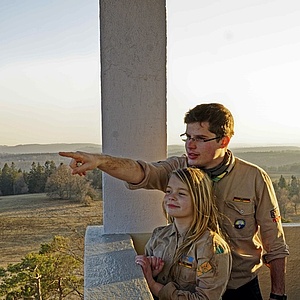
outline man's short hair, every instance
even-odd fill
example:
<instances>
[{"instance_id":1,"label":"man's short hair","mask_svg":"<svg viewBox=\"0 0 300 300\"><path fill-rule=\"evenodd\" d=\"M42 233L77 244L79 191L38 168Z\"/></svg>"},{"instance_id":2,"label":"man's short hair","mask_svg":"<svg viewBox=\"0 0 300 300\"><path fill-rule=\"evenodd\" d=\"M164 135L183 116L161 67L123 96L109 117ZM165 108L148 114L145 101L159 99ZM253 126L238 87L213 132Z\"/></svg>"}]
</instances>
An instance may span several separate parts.
<instances>
[{"instance_id":1,"label":"man's short hair","mask_svg":"<svg viewBox=\"0 0 300 300\"><path fill-rule=\"evenodd\" d=\"M200 123L205 122L209 122L209 131L216 134L216 136L222 137L227 136L232 137L234 134L234 121L233 117L231 113L224 105L217 103L212 103L208 104L201 104L188 111L185 116L184 121L186 124L198 122Z\"/></svg>"}]
</instances>

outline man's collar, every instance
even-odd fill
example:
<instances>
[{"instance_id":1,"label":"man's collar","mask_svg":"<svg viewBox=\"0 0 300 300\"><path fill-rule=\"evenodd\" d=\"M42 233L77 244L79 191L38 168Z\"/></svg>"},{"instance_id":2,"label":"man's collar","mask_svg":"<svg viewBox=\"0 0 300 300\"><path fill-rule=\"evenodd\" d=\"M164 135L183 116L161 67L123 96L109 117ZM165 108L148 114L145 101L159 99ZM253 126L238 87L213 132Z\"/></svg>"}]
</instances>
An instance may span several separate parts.
<instances>
[{"instance_id":1,"label":"man's collar","mask_svg":"<svg viewBox=\"0 0 300 300\"><path fill-rule=\"evenodd\" d=\"M207 169L202 169L203 171L207 173L212 180L212 181L217 182L219 181L227 175L233 168L235 163L235 159L234 156L230 150L226 150L228 151L226 152L223 160L220 164L213 168Z\"/></svg>"}]
</instances>

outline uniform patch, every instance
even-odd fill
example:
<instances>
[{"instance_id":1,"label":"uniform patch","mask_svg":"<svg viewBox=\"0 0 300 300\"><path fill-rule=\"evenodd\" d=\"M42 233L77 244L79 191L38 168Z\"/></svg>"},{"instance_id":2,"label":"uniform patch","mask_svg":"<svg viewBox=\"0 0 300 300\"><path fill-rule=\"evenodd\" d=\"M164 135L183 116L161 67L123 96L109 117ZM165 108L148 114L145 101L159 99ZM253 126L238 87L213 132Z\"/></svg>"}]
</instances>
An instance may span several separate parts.
<instances>
[{"instance_id":1,"label":"uniform patch","mask_svg":"<svg viewBox=\"0 0 300 300\"><path fill-rule=\"evenodd\" d=\"M247 198L235 197L233 199L234 202L238 202L249 203L251 202L251 199Z\"/></svg>"},{"instance_id":2,"label":"uniform patch","mask_svg":"<svg viewBox=\"0 0 300 300\"><path fill-rule=\"evenodd\" d=\"M274 224L276 222L279 222L280 218L281 218L280 213L278 208L274 208L276 209L272 209L270 212L270 215L273 220Z\"/></svg>"},{"instance_id":3,"label":"uniform patch","mask_svg":"<svg viewBox=\"0 0 300 300\"><path fill-rule=\"evenodd\" d=\"M192 268L192 264L194 260L194 258L190 256L183 255L180 261L179 260L179 265L189 268Z\"/></svg>"},{"instance_id":4,"label":"uniform patch","mask_svg":"<svg viewBox=\"0 0 300 300\"><path fill-rule=\"evenodd\" d=\"M215 248L215 252L216 254L220 254L224 253L224 250L222 246L220 245L216 245Z\"/></svg>"},{"instance_id":5,"label":"uniform patch","mask_svg":"<svg viewBox=\"0 0 300 300\"><path fill-rule=\"evenodd\" d=\"M199 277L206 273L207 273L212 270L212 267L210 263L208 262L210 261L207 261L203 263L199 266L198 265L197 272L197 276Z\"/></svg>"},{"instance_id":6,"label":"uniform patch","mask_svg":"<svg viewBox=\"0 0 300 300\"><path fill-rule=\"evenodd\" d=\"M247 222L243 219L237 219L234 223L234 227L237 229L243 229L245 227L246 223Z\"/></svg>"}]
</instances>

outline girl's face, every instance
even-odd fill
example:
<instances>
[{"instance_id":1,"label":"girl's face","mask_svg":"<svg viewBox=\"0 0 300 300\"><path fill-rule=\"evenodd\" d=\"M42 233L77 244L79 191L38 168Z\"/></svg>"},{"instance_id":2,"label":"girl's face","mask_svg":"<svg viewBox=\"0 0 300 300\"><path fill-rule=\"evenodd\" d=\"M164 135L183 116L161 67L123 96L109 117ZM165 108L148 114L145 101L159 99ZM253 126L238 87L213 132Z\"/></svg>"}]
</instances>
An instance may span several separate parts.
<instances>
[{"instance_id":1,"label":"girl's face","mask_svg":"<svg viewBox=\"0 0 300 300\"><path fill-rule=\"evenodd\" d=\"M164 198L164 205L167 213L172 217L177 218L186 219L186 221L191 223L193 216L193 208L192 199L189 191L187 185L180 180L176 175L171 175L166 190Z\"/></svg>"}]
</instances>

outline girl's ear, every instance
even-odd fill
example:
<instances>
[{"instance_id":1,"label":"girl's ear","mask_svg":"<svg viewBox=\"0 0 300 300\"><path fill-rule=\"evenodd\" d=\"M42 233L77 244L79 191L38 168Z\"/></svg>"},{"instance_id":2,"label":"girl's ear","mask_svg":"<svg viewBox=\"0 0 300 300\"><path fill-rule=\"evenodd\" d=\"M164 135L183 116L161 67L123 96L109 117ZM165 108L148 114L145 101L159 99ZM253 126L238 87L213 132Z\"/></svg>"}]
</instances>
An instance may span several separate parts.
<instances>
[{"instance_id":1,"label":"girl's ear","mask_svg":"<svg viewBox=\"0 0 300 300\"><path fill-rule=\"evenodd\" d=\"M222 138L221 143L221 147L223 148L227 147L230 141L230 137L226 136Z\"/></svg>"}]
</instances>

